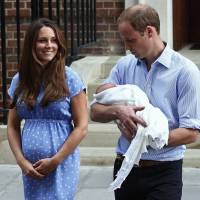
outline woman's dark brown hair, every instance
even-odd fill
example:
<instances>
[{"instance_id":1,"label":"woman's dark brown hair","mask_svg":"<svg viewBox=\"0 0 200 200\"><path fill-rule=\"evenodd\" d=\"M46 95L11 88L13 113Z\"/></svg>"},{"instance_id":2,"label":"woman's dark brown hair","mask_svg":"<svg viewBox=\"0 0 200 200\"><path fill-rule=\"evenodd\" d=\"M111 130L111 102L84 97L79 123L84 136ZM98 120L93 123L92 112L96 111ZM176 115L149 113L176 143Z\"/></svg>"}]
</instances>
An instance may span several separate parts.
<instances>
[{"instance_id":1,"label":"woman's dark brown hair","mask_svg":"<svg viewBox=\"0 0 200 200\"><path fill-rule=\"evenodd\" d=\"M47 106L51 102L55 101L61 98L69 95L69 91L66 85L65 66L66 51L67 51L65 39L61 31L54 22L48 19L44 18L40 18L31 24L28 29L25 37L23 50L21 60L19 67L19 84L15 92L15 96L20 97L19 100L25 102L29 109L31 110L35 104L39 93L41 88L41 86L44 91L44 95L41 101L41 106ZM36 55L35 49L39 31L43 27L48 27L52 28L55 34L58 47L58 51L55 57L44 67L39 61Z\"/></svg>"}]
</instances>

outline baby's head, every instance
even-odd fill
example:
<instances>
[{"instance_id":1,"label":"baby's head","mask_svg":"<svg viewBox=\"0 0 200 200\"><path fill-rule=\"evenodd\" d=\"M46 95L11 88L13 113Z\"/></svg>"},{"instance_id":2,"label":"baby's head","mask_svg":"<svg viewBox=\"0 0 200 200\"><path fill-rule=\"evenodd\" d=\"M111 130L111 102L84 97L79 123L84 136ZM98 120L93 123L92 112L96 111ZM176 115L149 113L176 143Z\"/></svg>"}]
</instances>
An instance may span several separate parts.
<instances>
[{"instance_id":1,"label":"baby's head","mask_svg":"<svg viewBox=\"0 0 200 200\"><path fill-rule=\"evenodd\" d=\"M107 89L111 88L116 87L116 85L112 83L107 83L102 85L98 87L97 86L96 93L97 94Z\"/></svg>"}]
</instances>

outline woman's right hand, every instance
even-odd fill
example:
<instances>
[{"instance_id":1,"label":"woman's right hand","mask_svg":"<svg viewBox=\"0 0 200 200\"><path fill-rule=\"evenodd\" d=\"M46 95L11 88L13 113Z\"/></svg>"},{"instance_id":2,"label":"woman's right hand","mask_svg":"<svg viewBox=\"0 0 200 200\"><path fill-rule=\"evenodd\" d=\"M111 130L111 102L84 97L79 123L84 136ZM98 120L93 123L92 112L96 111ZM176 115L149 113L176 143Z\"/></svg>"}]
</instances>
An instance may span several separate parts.
<instances>
[{"instance_id":1,"label":"woman's right hand","mask_svg":"<svg viewBox=\"0 0 200 200\"><path fill-rule=\"evenodd\" d=\"M41 179L45 177L46 176L40 173L33 167L32 163L25 159L22 159L24 160L18 162L18 164L22 170L22 171L25 176L29 176L36 179Z\"/></svg>"},{"instance_id":2,"label":"woman's right hand","mask_svg":"<svg viewBox=\"0 0 200 200\"><path fill-rule=\"evenodd\" d=\"M23 174L26 175L27 175L33 178L40 179L44 177L44 175L37 172L34 168L31 162L28 161L23 155L21 147L21 136L20 132L21 128L21 119L18 115L17 112L16 107L14 108L9 110L8 120L7 131L8 138L9 144L14 155L16 159L18 164L22 170Z\"/></svg>"}]
</instances>

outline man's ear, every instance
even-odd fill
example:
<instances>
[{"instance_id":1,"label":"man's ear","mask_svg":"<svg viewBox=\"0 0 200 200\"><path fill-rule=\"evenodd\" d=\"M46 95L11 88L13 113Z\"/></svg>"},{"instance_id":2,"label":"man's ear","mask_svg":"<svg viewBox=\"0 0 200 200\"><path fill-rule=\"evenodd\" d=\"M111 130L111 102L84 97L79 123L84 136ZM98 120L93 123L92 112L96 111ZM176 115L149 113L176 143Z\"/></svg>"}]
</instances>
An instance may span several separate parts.
<instances>
[{"instance_id":1,"label":"man's ear","mask_svg":"<svg viewBox=\"0 0 200 200\"><path fill-rule=\"evenodd\" d=\"M156 29L152 26L147 26L146 29L146 33L150 39L152 37L155 30Z\"/></svg>"}]
</instances>

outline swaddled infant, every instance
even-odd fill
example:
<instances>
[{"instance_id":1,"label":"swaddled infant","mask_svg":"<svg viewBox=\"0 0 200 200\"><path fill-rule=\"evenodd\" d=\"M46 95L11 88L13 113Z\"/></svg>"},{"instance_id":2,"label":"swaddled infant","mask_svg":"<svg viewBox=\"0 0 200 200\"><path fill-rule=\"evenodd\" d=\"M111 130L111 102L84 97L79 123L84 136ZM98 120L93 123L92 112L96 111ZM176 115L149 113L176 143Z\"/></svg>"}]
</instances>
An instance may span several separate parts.
<instances>
[{"instance_id":1,"label":"swaddled infant","mask_svg":"<svg viewBox=\"0 0 200 200\"><path fill-rule=\"evenodd\" d=\"M163 146L167 144L169 131L168 126L168 121L164 114L162 113L160 109L155 107L151 105L146 95L138 86L134 85L116 85L111 83L107 83L99 87L94 95L94 101L91 103L97 103L109 105L118 104L128 105L143 106L145 107L145 109L136 113L140 117L147 123L147 127L144 127L138 124L138 129L135 137L131 142L129 147L126 153L124 154L125 158L120 169L117 174L117 177L112 184L111 182L110 189L113 190L120 188L122 183L128 175L134 165L139 163L142 153L147 152L147 146L150 146L155 149L159 149L163 147ZM121 123L118 120L117 123Z\"/></svg>"}]
</instances>

